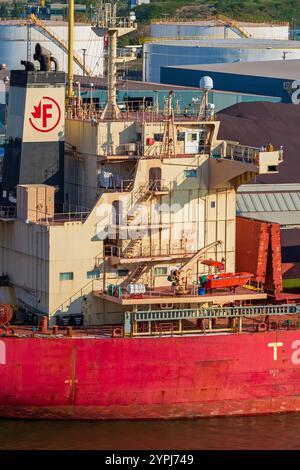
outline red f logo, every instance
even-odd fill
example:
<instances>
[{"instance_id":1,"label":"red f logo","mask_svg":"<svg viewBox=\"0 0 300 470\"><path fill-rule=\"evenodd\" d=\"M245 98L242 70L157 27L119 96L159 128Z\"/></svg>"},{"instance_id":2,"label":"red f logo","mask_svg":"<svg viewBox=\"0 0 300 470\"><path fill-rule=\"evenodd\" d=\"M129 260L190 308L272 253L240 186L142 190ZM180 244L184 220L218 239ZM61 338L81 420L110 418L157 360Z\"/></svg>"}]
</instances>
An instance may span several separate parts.
<instances>
[{"instance_id":1,"label":"red f logo","mask_svg":"<svg viewBox=\"0 0 300 470\"><path fill-rule=\"evenodd\" d=\"M36 130L40 132L49 132L53 130L58 124L60 120L61 116L61 111L59 106L57 102L52 98L45 96L44 95L37 105L38 106L34 105L34 111L31 112L31 116L29 119L31 126Z\"/></svg>"}]
</instances>

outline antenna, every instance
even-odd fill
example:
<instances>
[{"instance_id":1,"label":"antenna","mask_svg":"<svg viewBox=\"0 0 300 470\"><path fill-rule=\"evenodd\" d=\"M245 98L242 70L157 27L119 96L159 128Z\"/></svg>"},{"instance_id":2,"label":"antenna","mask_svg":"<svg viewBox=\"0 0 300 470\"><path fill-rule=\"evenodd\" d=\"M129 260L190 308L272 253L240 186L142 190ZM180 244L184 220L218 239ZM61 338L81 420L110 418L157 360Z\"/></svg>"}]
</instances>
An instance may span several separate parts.
<instances>
[{"instance_id":1,"label":"antenna","mask_svg":"<svg viewBox=\"0 0 300 470\"><path fill-rule=\"evenodd\" d=\"M100 36L108 35L108 55L107 59L108 63L107 69L108 91L107 103L100 119L116 119L120 117L121 113L120 109L117 103L117 89L116 66L121 61L123 62L134 59L131 57L127 58L123 56L120 60L117 55L117 38L123 35L130 33L136 29L136 19L135 14L131 12L129 18L117 18L116 13L117 0L101 0L97 14L97 19L96 26L92 29Z\"/></svg>"},{"instance_id":2,"label":"antenna","mask_svg":"<svg viewBox=\"0 0 300 470\"><path fill-rule=\"evenodd\" d=\"M207 117L207 110L210 108L208 100L208 95L209 91L213 89L213 81L211 77L207 76L203 76L200 80L199 84L199 88L204 91L203 95L199 109L198 118L200 120L204 113L205 120Z\"/></svg>"}]
</instances>

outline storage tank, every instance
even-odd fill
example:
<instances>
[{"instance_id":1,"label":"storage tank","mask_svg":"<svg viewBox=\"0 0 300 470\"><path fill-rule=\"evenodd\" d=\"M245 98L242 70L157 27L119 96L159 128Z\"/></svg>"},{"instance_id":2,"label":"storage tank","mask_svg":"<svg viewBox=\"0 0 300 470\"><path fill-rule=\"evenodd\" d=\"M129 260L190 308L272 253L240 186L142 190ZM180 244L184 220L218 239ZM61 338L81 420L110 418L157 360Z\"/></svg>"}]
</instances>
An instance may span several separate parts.
<instances>
[{"instance_id":1,"label":"storage tank","mask_svg":"<svg viewBox=\"0 0 300 470\"><path fill-rule=\"evenodd\" d=\"M143 53L144 71L144 80L151 82L160 82L160 70L162 66L205 64L257 61L292 59L300 59L300 41L288 41L253 39L231 39L229 40L213 40L209 41L201 40L179 40L156 42L150 42L145 44Z\"/></svg>"},{"instance_id":2,"label":"storage tank","mask_svg":"<svg viewBox=\"0 0 300 470\"><path fill-rule=\"evenodd\" d=\"M218 24L215 20L207 21L203 21L165 22L164 21L152 23L150 27L150 33L152 38L172 38L177 37L188 38L197 37L221 39L228 38L238 38L239 36L237 32L222 24ZM289 40L289 23L260 23L238 22L238 23L252 38L263 39L268 39Z\"/></svg>"},{"instance_id":3,"label":"storage tank","mask_svg":"<svg viewBox=\"0 0 300 470\"><path fill-rule=\"evenodd\" d=\"M53 55L58 59L60 70L67 72L67 68L68 60L67 55L62 49L47 38L39 31L32 26L25 25L21 22L15 21L2 21L0 25L0 40L1 44L0 53L0 63L5 63L8 69L12 70L24 69L19 62L27 58L27 41L28 37L31 51L31 62L35 46L37 42L52 52ZM76 23L74 30L74 51L83 58L83 53L82 49L86 49L86 65L93 71L94 75L103 75L103 38L97 36L92 30L90 24ZM58 21L44 21L45 26L58 36L61 40L67 43L68 39L68 26L66 22ZM78 65L74 62L74 73L82 75L82 71Z\"/></svg>"}]
</instances>

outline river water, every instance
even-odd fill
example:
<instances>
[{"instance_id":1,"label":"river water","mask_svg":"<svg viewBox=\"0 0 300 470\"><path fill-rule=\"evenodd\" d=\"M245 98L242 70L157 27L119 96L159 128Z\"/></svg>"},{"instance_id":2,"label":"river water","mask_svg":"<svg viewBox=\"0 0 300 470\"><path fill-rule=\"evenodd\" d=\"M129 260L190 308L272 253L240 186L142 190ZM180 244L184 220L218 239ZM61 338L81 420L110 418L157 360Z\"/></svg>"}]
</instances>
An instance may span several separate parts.
<instances>
[{"instance_id":1,"label":"river water","mask_svg":"<svg viewBox=\"0 0 300 470\"><path fill-rule=\"evenodd\" d=\"M145 449L152 450L169 449L173 450L250 449L300 449L300 413L294 414L248 417L219 418L173 421L141 421L137 422L129 421L100 422L92 421L34 421L0 420L0 450L45 450L49 449L72 450L141 450Z\"/></svg>"}]
</instances>

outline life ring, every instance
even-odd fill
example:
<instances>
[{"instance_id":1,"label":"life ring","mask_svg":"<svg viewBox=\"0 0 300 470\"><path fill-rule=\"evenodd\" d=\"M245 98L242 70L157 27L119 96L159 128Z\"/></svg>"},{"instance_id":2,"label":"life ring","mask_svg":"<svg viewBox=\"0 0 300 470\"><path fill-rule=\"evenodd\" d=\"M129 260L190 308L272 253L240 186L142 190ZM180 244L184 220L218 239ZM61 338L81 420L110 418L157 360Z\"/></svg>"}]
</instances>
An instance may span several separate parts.
<instances>
[{"instance_id":1,"label":"life ring","mask_svg":"<svg viewBox=\"0 0 300 470\"><path fill-rule=\"evenodd\" d=\"M258 331L259 331L263 332L267 330L267 326L266 323L260 323L258 326Z\"/></svg>"},{"instance_id":2,"label":"life ring","mask_svg":"<svg viewBox=\"0 0 300 470\"><path fill-rule=\"evenodd\" d=\"M115 328L113 331L112 336L115 337L123 337L123 328L117 327L119 328Z\"/></svg>"}]
</instances>

